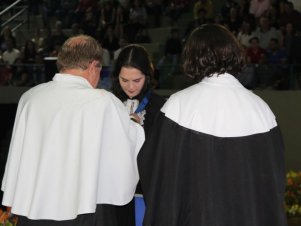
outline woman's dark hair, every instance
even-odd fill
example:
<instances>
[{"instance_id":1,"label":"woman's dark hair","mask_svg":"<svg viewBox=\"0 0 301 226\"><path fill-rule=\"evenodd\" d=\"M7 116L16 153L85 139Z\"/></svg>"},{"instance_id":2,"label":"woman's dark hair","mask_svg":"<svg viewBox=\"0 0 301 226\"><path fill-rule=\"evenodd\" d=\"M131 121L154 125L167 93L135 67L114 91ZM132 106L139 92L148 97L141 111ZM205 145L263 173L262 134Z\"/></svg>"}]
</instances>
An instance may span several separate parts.
<instances>
[{"instance_id":1,"label":"woman's dark hair","mask_svg":"<svg viewBox=\"0 0 301 226\"><path fill-rule=\"evenodd\" d=\"M245 54L242 46L235 37L228 29L221 25L215 24L205 24L195 29L189 37L184 47L182 55L184 73L193 78L197 81L201 81L205 77L209 77L215 74L229 73L235 76L242 70L245 64Z\"/></svg>"},{"instance_id":2,"label":"woman's dark hair","mask_svg":"<svg viewBox=\"0 0 301 226\"><path fill-rule=\"evenodd\" d=\"M131 44L124 47L121 51L118 57L114 63L112 71L112 79L113 77L112 90L113 94L123 101L129 98L128 97L121 87L119 80L119 75L122 67L130 68L134 68L140 70L145 77L146 77L144 85L139 95L133 98L140 100L145 96L146 92L150 90L152 86L152 82L154 74L154 69L149 55L147 51L143 46L136 44Z\"/></svg>"}]
</instances>

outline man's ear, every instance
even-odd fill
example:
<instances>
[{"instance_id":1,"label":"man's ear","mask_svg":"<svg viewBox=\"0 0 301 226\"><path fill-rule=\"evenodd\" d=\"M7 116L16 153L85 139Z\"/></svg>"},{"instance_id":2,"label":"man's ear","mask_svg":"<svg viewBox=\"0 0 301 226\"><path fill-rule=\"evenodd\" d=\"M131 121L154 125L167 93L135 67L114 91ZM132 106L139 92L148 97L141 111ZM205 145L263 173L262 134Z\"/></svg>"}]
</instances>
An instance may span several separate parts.
<instances>
[{"instance_id":1,"label":"man's ear","mask_svg":"<svg viewBox=\"0 0 301 226\"><path fill-rule=\"evenodd\" d=\"M90 71L93 67L93 60L91 63L90 61L87 65L87 70Z\"/></svg>"},{"instance_id":2,"label":"man's ear","mask_svg":"<svg viewBox=\"0 0 301 226\"><path fill-rule=\"evenodd\" d=\"M94 60L89 64L93 67L95 67L97 62Z\"/></svg>"},{"instance_id":3,"label":"man's ear","mask_svg":"<svg viewBox=\"0 0 301 226\"><path fill-rule=\"evenodd\" d=\"M88 64L88 68L87 68L89 72L89 73L93 72L94 68L95 70L96 64L97 62L94 60Z\"/></svg>"}]
</instances>

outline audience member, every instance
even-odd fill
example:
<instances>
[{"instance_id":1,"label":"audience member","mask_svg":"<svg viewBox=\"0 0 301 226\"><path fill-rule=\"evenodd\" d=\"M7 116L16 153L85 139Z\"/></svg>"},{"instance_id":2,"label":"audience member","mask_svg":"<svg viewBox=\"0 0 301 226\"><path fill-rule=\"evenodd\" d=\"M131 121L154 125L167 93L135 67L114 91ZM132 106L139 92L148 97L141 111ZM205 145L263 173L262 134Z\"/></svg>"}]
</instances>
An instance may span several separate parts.
<instances>
[{"instance_id":1,"label":"audience member","mask_svg":"<svg viewBox=\"0 0 301 226\"><path fill-rule=\"evenodd\" d=\"M146 0L146 3L145 3L147 11L147 14L153 18L153 24L151 24L155 27L159 27L161 26L161 22L163 13L163 8L162 0Z\"/></svg>"},{"instance_id":2,"label":"audience member","mask_svg":"<svg viewBox=\"0 0 301 226\"><path fill-rule=\"evenodd\" d=\"M63 25L61 21L60 22L59 20L55 22L54 29L52 33L49 42L50 40L50 52L55 51L55 47L58 45L59 46L61 46L68 37L65 33L63 29Z\"/></svg>"},{"instance_id":3,"label":"audience member","mask_svg":"<svg viewBox=\"0 0 301 226\"><path fill-rule=\"evenodd\" d=\"M3 86L12 85L13 72L11 66L6 63L4 63L4 62L1 55L0 56L0 86Z\"/></svg>"},{"instance_id":4,"label":"audience member","mask_svg":"<svg viewBox=\"0 0 301 226\"><path fill-rule=\"evenodd\" d=\"M164 54L160 59L157 65L158 71L159 69L160 76L165 76L163 75L162 74L163 68L169 68L168 75L172 75L176 72L182 50L182 44L179 32L179 30L175 28L172 28L170 32L170 37L166 40L164 48Z\"/></svg>"},{"instance_id":5,"label":"audience member","mask_svg":"<svg viewBox=\"0 0 301 226\"><path fill-rule=\"evenodd\" d=\"M123 38L125 35L124 27L128 24L129 20L129 10L121 4L120 3L117 7L116 12L115 27L115 31L116 35L120 38Z\"/></svg>"},{"instance_id":6,"label":"audience member","mask_svg":"<svg viewBox=\"0 0 301 226\"><path fill-rule=\"evenodd\" d=\"M250 40L253 36L254 38L254 30L250 21L246 19L244 19L237 35L237 38L240 43L245 47L248 48L250 45Z\"/></svg>"},{"instance_id":7,"label":"audience member","mask_svg":"<svg viewBox=\"0 0 301 226\"><path fill-rule=\"evenodd\" d=\"M44 30L43 28L42 35L42 40L43 40L41 49L39 51L43 52L44 57L45 56L48 56L53 49L52 33L51 28L45 28Z\"/></svg>"},{"instance_id":8,"label":"audience member","mask_svg":"<svg viewBox=\"0 0 301 226\"><path fill-rule=\"evenodd\" d=\"M286 52L287 56L288 63L292 63L292 53L294 50L292 49L292 45L294 38L296 34L296 30L293 24L291 23L287 23L289 24L286 24L285 30L283 34L282 35L282 39L280 45L282 45Z\"/></svg>"},{"instance_id":9,"label":"audience member","mask_svg":"<svg viewBox=\"0 0 301 226\"><path fill-rule=\"evenodd\" d=\"M265 49L261 48L259 44L259 40L257 37L253 37L249 40L250 46L246 48L247 71L250 79L248 80L250 81L247 87L248 88L258 88L260 89L265 88L265 83L263 78L267 75L264 74L269 74L269 70L267 65L266 64L266 53ZM242 81L245 78L241 78Z\"/></svg>"},{"instance_id":10,"label":"audience member","mask_svg":"<svg viewBox=\"0 0 301 226\"><path fill-rule=\"evenodd\" d=\"M6 42L9 38L12 42L14 49L16 46L16 39L12 32L11 28L8 26L4 27L1 31L0 38L0 49L1 47L0 51L4 52L7 49Z\"/></svg>"},{"instance_id":11,"label":"audience member","mask_svg":"<svg viewBox=\"0 0 301 226\"><path fill-rule=\"evenodd\" d=\"M20 50L14 47L14 40L9 38L7 39L6 40L6 50L3 52L2 57L2 58L4 62L9 64L10 65L14 64L15 60L21 56L21 54Z\"/></svg>"},{"instance_id":12,"label":"audience member","mask_svg":"<svg viewBox=\"0 0 301 226\"><path fill-rule=\"evenodd\" d=\"M285 64L287 61L287 55L285 49L281 48L280 44L278 39L272 38L269 43L269 45L266 51L266 55L267 57L266 59L268 64L274 64L276 65L281 64Z\"/></svg>"},{"instance_id":13,"label":"audience member","mask_svg":"<svg viewBox=\"0 0 301 226\"><path fill-rule=\"evenodd\" d=\"M275 38L276 39L281 40L281 32L277 29L273 27L271 27L270 23L269 18L265 16L261 16L259 20L259 24L256 29L254 35L254 36L258 37L260 46L265 49L267 49L268 46L271 39L271 38Z\"/></svg>"},{"instance_id":14,"label":"audience member","mask_svg":"<svg viewBox=\"0 0 301 226\"><path fill-rule=\"evenodd\" d=\"M293 3L289 1L284 1L284 11L280 15L279 21L280 27L285 27L287 23L291 23L295 26L297 30L301 30L301 22L300 24L301 18L301 13L296 10L295 9Z\"/></svg>"},{"instance_id":15,"label":"audience member","mask_svg":"<svg viewBox=\"0 0 301 226\"><path fill-rule=\"evenodd\" d=\"M144 28L147 26L147 19L148 17L146 9L143 5L142 2L142 0L133 0L133 2L129 10L129 22L125 30L127 37L130 43L133 43L136 35L139 30L139 29Z\"/></svg>"},{"instance_id":16,"label":"audience member","mask_svg":"<svg viewBox=\"0 0 301 226\"><path fill-rule=\"evenodd\" d=\"M128 43L126 39L124 38L120 38L119 41L119 47L118 49L114 51L113 57L113 61L115 61L119 55L122 49L127 45L128 45Z\"/></svg>"},{"instance_id":17,"label":"audience member","mask_svg":"<svg viewBox=\"0 0 301 226\"><path fill-rule=\"evenodd\" d=\"M277 28L278 30L280 27L279 22L280 12L278 4L274 4L276 3L272 4L271 5L268 9L269 10L265 11L264 15L269 18L270 26L273 27Z\"/></svg>"},{"instance_id":18,"label":"audience member","mask_svg":"<svg viewBox=\"0 0 301 226\"><path fill-rule=\"evenodd\" d=\"M109 26L108 24L106 31L102 40L101 41L102 47L108 50L110 54L110 58L113 59L113 57L114 51L118 49L119 47L119 40L114 31L114 28L112 24L110 24Z\"/></svg>"},{"instance_id":19,"label":"audience member","mask_svg":"<svg viewBox=\"0 0 301 226\"><path fill-rule=\"evenodd\" d=\"M44 43L43 30L40 28L36 28L35 31L34 35L32 36L31 41L34 42L37 51L43 51L43 41Z\"/></svg>"},{"instance_id":20,"label":"audience member","mask_svg":"<svg viewBox=\"0 0 301 226\"><path fill-rule=\"evenodd\" d=\"M78 2L78 0L60 0L61 2L61 8L59 10L60 16L57 18L62 21L65 26L65 27L69 28L74 22L73 20L72 22L73 17L74 9L76 9Z\"/></svg>"},{"instance_id":21,"label":"audience member","mask_svg":"<svg viewBox=\"0 0 301 226\"><path fill-rule=\"evenodd\" d=\"M105 34L107 30L108 26L114 26L116 21L117 16L116 13L117 13L116 9L113 4L114 3L110 1L106 1L102 3L101 8L99 26L100 24L100 28L103 34Z\"/></svg>"},{"instance_id":22,"label":"audience member","mask_svg":"<svg viewBox=\"0 0 301 226\"><path fill-rule=\"evenodd\" d=\"M250 6L249 11L251 14L255 16L255 18L259 18L264 15L264 14L270 7L270 0L250 0Z\"/></svg>"},{"instance_id":23,"label":"audience member","mask_svg":"<svg viewBox=\"0 0 301 226\"><path fill-rule=\"evenodd\" d=\"M104 48L103 49L103 56L102 54L103 60L103 66L106 67L110 67L111 65L111 61L112 63L111 58L111 56L110 51Z\"/></svg>"},{"instance_id":24,"label":"audience member","mask_svg":"<svg viewBox=\"0 0 301 226\"><path fill-rule=\"evenodd\" d=\"M35 63L37 52L36 46L34 42L31 40L27 40L25 43L24 47L21 52L22 60L23 63L27 64L31 64Z\"/></svg>"},{"instance_id":25,"label":"audience member","mask_svg":"<svg viewBox=\"0 0 301 226\"><path fill-rule=\"evenodd\" d=\"M82 17L83 19L86 12L89 8L93 8L97 5L96 4L95 0L78 0L77 6L76 7L72 15L71 23L77 23L81 24L82 20Z\"/></svg>"},{"instance_id":26,"label":"audience member","mask_svg":"<svg viewBox=\"0 0 301 226\"><path fill-rule=\"evenodd\" d=\"M292 40L291 47L291 53L292 63L297 64L297 66L301 66L301 30L297 31Z\"/></svg>"},{"instance_id":27,"label":"audience member","mask_svg":"<svg viewBox=\"0 0 301 226\"><path fill-rule=\"evenodd\" d=\"M230 14L230 10L232 7L239 8L239 4L234 0L225 0L224 3L223 2L221 8L220 12L223 18L229 17L227 16Z\"/></svg>"},{"instance_id":28,"label":"audience member","mask_svg":"<svg viewBox=\"0 0 301 226\"><path fill-rule=\"evenodd\" d=\"M198 13L200 9L205 9L206 11L206 18L208 19L212 19L213 17L213 5L212 0L198 0L194 3L193 10L194 19L197 19L198 17Z\"/></svg>"},{"instance_id":29,"label":"audience member","mask_svg":"<svg viewBox=\"0 0 301 226\"><path fill-rule=\"evenodd\" d=\"M254 18L254 15L250 14L250 0L239 0L238 6L237 6L239 10L239 15L243 18L247 17L245 16L249 17L247 16L252 15Z\"/></svg>"},{"instance_id":30,"label":"audience member","mask_svg":"<svg viewBox=\"0 0 301 226\"><path fill-rule=\"evenodd\" d=\"M95 8L91 7L86 10L83 18L81 24L81 26L84 32L84 34L94 37L95 37L96 32L95 32L98 26L97 16L95 10Z\"/></svg>"},{"instance_id":31,"label":"audience member","mask_svg":"<svg viewBox=\"0 0 301 226\"><path fill-rule=\"evenodd\" d=\"M273 38L270 41L268 49L267 47L266 56L266 61L268 65L269 69L269 75L266 75L267 78L265 82L266 82L267 87L271 87L277 89L287 89L288 87L289 72L287 62L288 62L286 50L280 46L279 40Z\"/></svg>"},{"instance_id":32,"label":"audience member","mask_svg":"<svg viewBox=\"0 0 301 226\"><path fill-rule=\"evenodd\" d=\"M31 81L29 72L31 68L26 65L23 65L22 58L17 58L15 61L13 66L12 67L13 74L12 83L15 86L31 86L32 84L32 79Z\"/></svg>"},{"instance_id":33,"label":"audience member","mask_svg":"<svg viewBox=\"0 0 301 226\"><path fill-rule=\"evenodd\" d=\"M54 18L57 20L59 20L58 16L58 12L61 8L61 0L44 0L42 1L41 2L42 16L43 20L43 24L44 28L49 28L52 26L52 22L51 19Z\"/></svg>"},{"instance_id":34,"label":"audience member","mask_svg":"<svg viewBox=\"0 0 301 226\"><path fill-rule=\"evenodd\" d=\"M198 27L211 21L207 18L207 16L206 9L202 8L198 10L198 15L197 19L193 19L188 25L184 34L184 40L188 37L193 30ZM222 22L221 20L220 22Z\"/></svg>"},{"instance_id":35,"label":"audience member","mask_svg":"<svg viewBox=\"0 0 301 226\"><path fill-rule=\"evenodd\" d=\"M169 17L170 19L170 25L172 26L176 26L178 22L178 21L181 16L185 11L189 1L187 0L170 0L165 7L165 15Z\"/></svg>"},{"instance_id":36,"label":"audience member","mask_svg":"<svg viewBox=\"0 0 301 226\"><path fill-rule=\"evenodd\" d=\"M261 48L259 43L260 43L259 39L257 37L253 37L249 40L250 46L246 49L246 53L247 63L250 64L262 64L266 62L265 60L266 58L266 53L265 49Z\"/></svg>"},{"instance_id":37,"label":"audience member","mask_svg":"<svg viewBox=\"0 0 301 226\"><path fill-rule=\"evenodd\" d=\"M228 17L224 18L224 23L227 24L228 29L235 35L237 36L238 33L241 26L242 21L240 16L239 13L238 9L235 7L231 7L230 10Z\"/></svg>"}]
</instances>

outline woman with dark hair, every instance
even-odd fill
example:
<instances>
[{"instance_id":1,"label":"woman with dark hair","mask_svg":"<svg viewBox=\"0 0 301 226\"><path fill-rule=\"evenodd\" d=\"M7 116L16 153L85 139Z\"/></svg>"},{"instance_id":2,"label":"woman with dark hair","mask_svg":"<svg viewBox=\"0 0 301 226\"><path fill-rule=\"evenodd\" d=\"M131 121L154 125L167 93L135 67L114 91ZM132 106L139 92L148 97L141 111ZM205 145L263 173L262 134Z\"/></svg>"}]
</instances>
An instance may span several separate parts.
<instances>
[{"instance_id":1,"label":"woman with dark hair","mask_svg":"<svg viewBox=\"0 0 301 226\"><path fill-rule=\"evenodd\" d=\"M165 101L164 98L156 94L153 90L154 68L148 53L143 46L136 44L131 44L124 47L119 54L114 64L112 75L113 78L112 91L125 105L131 118L139 123L143 126L145 133L145 137L147 138L155 117L159 112ZM138 183L136 192L136 226L142 225L142 218L144 213L143 209L144 205L140 183ZM135 204L133 199L126 207L120 208L120 215L129 220L131 226L135 225L134 220L135 209L134 208ZM142 210L137 208L138 205L142 205ZM123 224L124 226L128 224Z\"/></svg>"},{"instance_id":2,"label":"woman with dark hair","mask_svg":"<svg viewBox=\"0 0 301 226\"><path fill-rule=\"evenodd\" d=\"M188 39L183 51L183 68L185 73L194 79L197 83L170 96L160 111L138 156L138 168L146 206L144 225L193 226L209 226L213 225L226 226L287 226L284 208L285 173L284 160L284 147L280 130L275 117L267 104L259 97L246 88L235 78L244 67L245 63L243 48L233 34L223 26L215 24L207 24L195 29Z\"/></svg>"},{"instance_id":3,"label":"woman with dark hair","mask_svg":"<svg viewBox=\"0 0 301 226\"><path fill-rule=\"evenodd\" d=\"M139 116L139 122L144 128L146 135L148 133L154 118L157 113L163 105L165 101L164 98L156 94L153 90L154 68L146 49L142 46L137 44L131 44L123 48L115 62L112 73L113 80L112 91L127 107L129 114ZM137 107L143 103L145 105L143 109L137 111Z\"/></svg>"},{"instance_id":4,"label":"woman with dark hair","mask_svg":"<svg viewBox=\"0 0 301 226\"><path fill-rule=\"evenodd\" d=\"M22 62L26 64L31 64L35 63L36 59L37 52L36 48L36 44L31 40L27 40L25 43L24 48L22 50Z\"/></svg>"}]
</instances>

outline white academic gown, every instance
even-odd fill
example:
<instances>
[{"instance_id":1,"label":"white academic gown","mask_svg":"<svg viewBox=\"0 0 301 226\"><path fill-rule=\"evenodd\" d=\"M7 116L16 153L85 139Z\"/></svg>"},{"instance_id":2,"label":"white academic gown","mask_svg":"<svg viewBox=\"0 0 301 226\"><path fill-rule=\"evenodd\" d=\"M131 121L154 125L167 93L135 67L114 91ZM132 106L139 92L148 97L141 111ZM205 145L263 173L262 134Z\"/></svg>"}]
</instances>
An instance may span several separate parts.
<instances>
[{"instance_id":1,"label":"white academic gown","mask_svg":"<svg viewBox=\"0 0 301 226\"><path fill-rule=\"evenodd\" d=\"M132 200L139 177L137 169L136 157L144 141L144 132L141 126L131 121L123 104L112 94L104 90L95 89L82 77L64 74L56 74L52 81L37 86L24 93L19 102L6 166L1 188L4 193L2 204L12 207L12 213L34 219L68 220L76 218L78 214L94 213L97 204L125 205Z\"/></svg>"}]
</instances>

